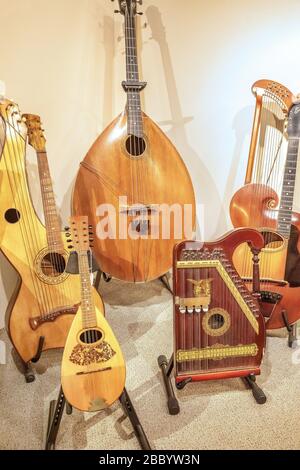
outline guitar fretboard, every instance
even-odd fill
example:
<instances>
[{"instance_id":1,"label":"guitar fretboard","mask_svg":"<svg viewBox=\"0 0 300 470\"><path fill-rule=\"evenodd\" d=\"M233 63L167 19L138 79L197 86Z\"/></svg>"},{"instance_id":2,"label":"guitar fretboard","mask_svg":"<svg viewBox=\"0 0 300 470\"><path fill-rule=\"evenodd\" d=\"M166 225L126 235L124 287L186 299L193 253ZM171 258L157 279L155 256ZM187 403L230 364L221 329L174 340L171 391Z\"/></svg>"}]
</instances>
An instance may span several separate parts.
<instances>
[{"instance_id":1,"label":"guitar fretboard","mask_svg":"<svg viewBox=\"0 0 300 470\"><path fill-rule=\"evenodd\" d=\"M61 234L61 228L56 206L54 193L52 184L47 156L47 152L37 152L38 167L42 197L45 220L45 224L47 236L48 246L52 251L56 251L63 254L64 249Z\"/></svg>"},{"instance_id":2,"label":"guitar fretboard","mask_svg":"<svg viewBox=\"0 0 300 470\"><path fill-rule=\"evenodd\" d=\"M280 205L278 215L278 231L284 238L289 238L291 229L293 204L294 198L297 164L299 145L299 138L289 138L288 143L288 148L287 155L284 172L284 176L282 189L280 201Z\"/></svg>"}]
</instances>

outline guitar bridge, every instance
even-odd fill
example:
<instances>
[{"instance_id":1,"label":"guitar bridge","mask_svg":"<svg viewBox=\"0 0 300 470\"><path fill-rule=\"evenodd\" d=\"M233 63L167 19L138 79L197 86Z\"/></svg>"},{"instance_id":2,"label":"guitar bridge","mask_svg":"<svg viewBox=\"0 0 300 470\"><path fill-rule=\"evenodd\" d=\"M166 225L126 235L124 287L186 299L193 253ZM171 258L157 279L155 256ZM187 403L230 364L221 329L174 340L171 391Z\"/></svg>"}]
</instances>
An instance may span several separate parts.
<instances>
[{"instance_id":1,"label":"guitar bridge","mask_svg":"<svg viewBox=\"0 0 300 470\"><path fill-rule=\"evenodd\" d=\"M46 314L34 317L29 319L29 323L32 330L36 330L38 327L44 323L51 322L55 321L59 316L67 314L71 314L75 315L76 314L79 307L80 303L79 303L72 306L67 307L63 307L53 310Z\"/></svg>"}]
</instances>

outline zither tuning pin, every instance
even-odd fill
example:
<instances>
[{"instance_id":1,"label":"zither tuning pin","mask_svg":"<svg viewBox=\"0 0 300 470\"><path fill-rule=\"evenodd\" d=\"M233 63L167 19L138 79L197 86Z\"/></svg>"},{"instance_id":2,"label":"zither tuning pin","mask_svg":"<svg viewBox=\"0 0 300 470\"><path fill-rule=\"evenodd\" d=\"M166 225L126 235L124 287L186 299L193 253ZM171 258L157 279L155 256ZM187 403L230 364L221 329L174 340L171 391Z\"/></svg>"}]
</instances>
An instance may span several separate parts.
<instances>
[{"instance_id":1,"label":"zither tuning pin","mask_svg":"<svg viewBox=\"0 0 300 470\"><path fill-rule=\"evenodd\" d=\"M71 228L67 226L65 227L64 228L65 231L69 231L70 229Z\"/></svg>"}]
</instances>

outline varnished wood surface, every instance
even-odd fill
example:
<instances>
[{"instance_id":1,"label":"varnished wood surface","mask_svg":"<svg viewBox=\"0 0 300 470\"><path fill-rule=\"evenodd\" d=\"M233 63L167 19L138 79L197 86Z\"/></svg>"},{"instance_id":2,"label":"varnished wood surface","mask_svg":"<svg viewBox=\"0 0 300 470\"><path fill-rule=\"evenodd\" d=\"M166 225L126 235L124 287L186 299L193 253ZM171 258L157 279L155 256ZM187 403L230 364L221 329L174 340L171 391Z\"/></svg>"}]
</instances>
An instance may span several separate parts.
<instances>
[{"instance_id":1,"label":"varnished wood surface","mask_svg":"<svg viewBox=\"0 0 300 470\"><path fill-rule=\"evenodd\" d=\"M255 308L255 319L258 325L257 333L253 328L237 305L235 297L224 288L224 283L212 268L177 268L177 262L183 259L182 254L183 250L199 250L203 253L210 253L220 248L226 256L228 262L232 264L232 256L238 246L243 243L248 242L258 253L264 245L263 238L259 232L253 229L244 228L231 231L213 242L183 242L177 245L174 250L173 270L174 276L174 298L189 298L194 296L193 287L189 280L211 278L211 299L208 312L214 308L225 309L230 319L229 324L229 329L222 334L214 336L207 333L203 325L204 312L198 313L180 313L178 306L174 300L174 334L175 356L178 350L192 350L202 348L210 348L214 346L233 346L251 344L255 343L258 348L257 354L253 356L237 357L215 360L191 360L176 364L176 380L179 381L187 377L191 377L193 381L245 376L251 373L259 373L260 366L264 352L266 335L265 330L265 322L257 301L254 295L251 299ZM252 285L247 286L250 292L242 285L240 292L244 291L250 293L253 289ZM208 255L203 259L210 259ZM227 268L229 273L231 268Z\"/></svg>"},{"instance_id":2,"label":"varnished wood surface","mask_svg":"<svg viewBox=\"0 0 300 470\"><path fill-rule=\"evenodd\" d=\"M300 319L300 287L280 286L275 281L285 281L293 283L294 279L299 279L300 257L299 253L300 245L300 214L293 212L292 217L292 227L293 239L288 243L286 239L281 245L262 249L260 256L260 263L261 289L266 291L277 292L284 297L273 309L271 314L267 314L267 329L273 329L285 327L281 311L286 311L289 323L293 324ZM264 185L248 184L237 191L231 200L230 209L230 214L232 222L235 227L247 226L256 227L260 230L270 229L276 232L277 226L277 216L278 196L272 189ZM247 278L251 277L251 252L247 244L241 244L235 251L233 255L233 262L240 275ZM270 312L270 305L262 305L263 313ZM275 282L267 282L269 280Z\"/></svg>"},{"instance_id":3,"label":"varnished wood surface","mask_svg":"<svg viewBox=\"0 0 300 470\"><path fill-rule=\"evenodd\" d=\"M61 372L62 386L67 401L76 408L82 411L99 411L109 406L119 398L125 387L126 371L124 360L119 344L106 320L99 310L96 308L96 326L100 328L104 334L103 338L109 345L115 353L110 359L104 362L94 362L88 365L81 365L75 364L69 360L73 350L79 343L78 339L79 335L82 330L82 312L80 308L73 320L66 342L63 355ZM90 349L94 346L90 344Z\"/></svg>"},{"instance_id":4,"label":"varnished wood surface","mask_svg":"<svg viewBox=\"0 0 300 470\"><path fill-rule=\"evenodd\" d=\"M193 208L193 229L195 222L195 199L191 180L184 163L173 145L154 122L147 116L143 114L143 126L147 147L143 157L136 159L131 159L124 148L124 143L127 136L127 116L123 114L108 126L95 142L88 153L78 173L74 189L72 206L74 215L87 214L95 232L100 218L96 213L97 207L104 203L111 204L116 208L117 226L119 221L119 196L128 196L128 205L137 204L151 205L158 204L191 204ZM149 281L162 275L169 270L172 264L172 250L174 245L183 238L191 238L192 233L187 233L179 240L148 239L128 240L112 239L100 240L96 237L94 243L94 253L103 271L122 280L137 282L142 281ZM171 235L173 228L171 224Z\"/></svg>"},{"instance_id":5,"label":"varnished wood surface","mask_svg":"<svg viewBox=\"0 0 300 470\"><path fill-rule=\"evenodd\" d=\"M0 246L2 252L19 275L19 283L6 312L6 324L8 333L15 348L22 359L26 362L36 355L39 337L45 335L44 350L63 347L73 315L63 315L52 322L46 323L34 330L30 327L29 319L40 315L41 311L48 314L50 303L52 308L79 303L81 298L79 276L68 276L65 281L57 285L46 284L37 277L35 267L35 260L40 251L47 247L47 239L45 229L34 210L28 187L25 164L25 148L26 130L14 121L12 115L9 115L7 125L7 137L0 162L0 185L1 189L0 208ZM11 208L15 208L19 210L21 217L19 221L13 224L6 221L5 216L6 211ZM100 311L104 311L103 302L94 289L95 301ZM3 116L8 102L3 102L0 109Z\"/></svg>"}]
</instances>

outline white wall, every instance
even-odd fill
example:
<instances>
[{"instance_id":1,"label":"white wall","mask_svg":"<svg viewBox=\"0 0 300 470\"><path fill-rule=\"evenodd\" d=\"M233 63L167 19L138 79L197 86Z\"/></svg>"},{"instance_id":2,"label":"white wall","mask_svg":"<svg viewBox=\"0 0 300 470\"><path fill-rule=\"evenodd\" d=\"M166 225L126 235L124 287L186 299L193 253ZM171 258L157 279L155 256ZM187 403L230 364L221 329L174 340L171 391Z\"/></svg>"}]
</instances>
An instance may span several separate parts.
<instances>
[{"instance_id":1,"label":"white wall","mask_svg":"<svg viewBox=\"0 0 300 470\"><path fill-rule=\"evenodd\" d=\"M169 135L181 153L191 173L199 202L204 204L205 218L204 234L207 239L221 234L229 227L228 204L233 193L243 182L251 129L254 100L250 91L251 83L260 78L271 78L283 83L295 93L300 91L300 34L299 30L300 2L295 0L144 0L144 16L139 17L139 26L142 78L149 82L144 94L144 109ZM122 17L112 13L117 4L106 0L0 0L1 35L0 48L0 79L6 82L7 95L19 103L21 111L41 114L46 130L50 163L58 203L64 220L68 216L72 184L79 164L94 139L124 106L125 96L119 84L125 75ZM16 277L1 256L0 309L0 323ZM34 155L30 150L28 157L31 185L36 205L40 209L36 163ZM296 208L300 209L300 201L296 197Z\"/></svg>"}]
</instances>

